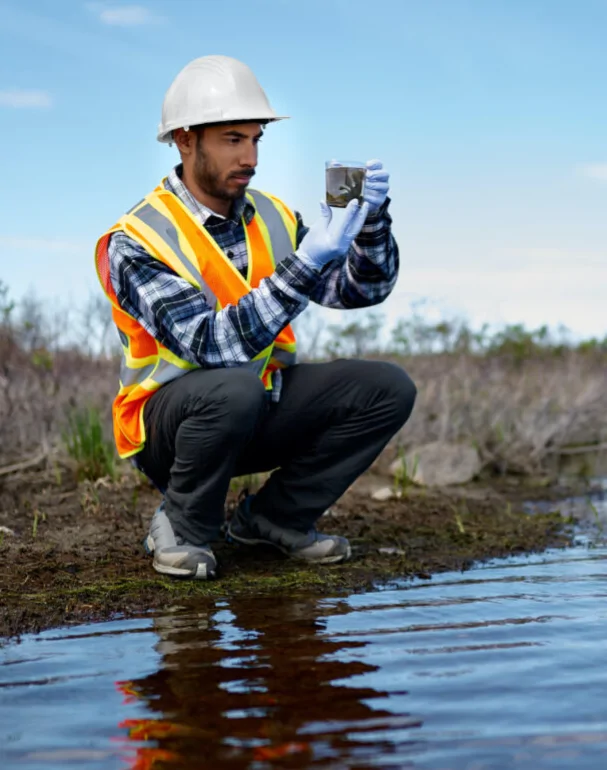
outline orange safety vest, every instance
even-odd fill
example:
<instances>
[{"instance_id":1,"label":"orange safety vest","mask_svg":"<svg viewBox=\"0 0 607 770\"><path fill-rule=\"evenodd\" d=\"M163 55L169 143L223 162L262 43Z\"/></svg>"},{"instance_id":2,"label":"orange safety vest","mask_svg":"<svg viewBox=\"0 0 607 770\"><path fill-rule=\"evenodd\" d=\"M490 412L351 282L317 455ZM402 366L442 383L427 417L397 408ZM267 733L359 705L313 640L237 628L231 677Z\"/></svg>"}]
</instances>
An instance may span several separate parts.
<instances>
[{"instance_id":1,"label":"orange safety vest","mask_svg":"<svg viewBox=\"0 0 607 770\"><path fill-rule=\"evenodd\" d=\"M161 386L199 367L175 355L154 338L131 316L120 307L110 280L108 246L111 234L121 231L140 244L153 257L167 265L178 275L203 292L210 306L220 310L230 304L234 305L263 279L273 273L276 265L296 248L296 218L283 202L273 196L251 189L246 197L255 207L255 215L245 229L248 258L248 275L244 278L205 229L201 226L183 203L162 184L127 213L99 239L96 248L96 268L102 287L112 306L112 317L118 329L122 345L122 355L119 390L113 404L114 436L119 456L125 459L141 451L145 442L143 411L146 402ZM296 359L296 340L289 324L279 333L274 342L243 366L252 369L262 380L267 389L272 388L272 373L278 369L294 364Z\"/></svg>"}]
</instances>

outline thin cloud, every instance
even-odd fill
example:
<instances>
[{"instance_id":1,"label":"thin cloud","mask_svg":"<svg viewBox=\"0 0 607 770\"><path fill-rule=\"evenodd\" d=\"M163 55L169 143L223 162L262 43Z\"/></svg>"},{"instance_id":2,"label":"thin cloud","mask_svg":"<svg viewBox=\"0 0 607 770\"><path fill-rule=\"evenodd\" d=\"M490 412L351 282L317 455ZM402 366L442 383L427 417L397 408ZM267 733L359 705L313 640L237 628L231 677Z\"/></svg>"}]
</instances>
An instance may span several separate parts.
<instances>
[{"instance_id":1,"label":"thin cloud","mask_svg":"<svg viewBox=\"0 0 607 770\"><path fill-rule=\"evenodd\" d=\"M154 14L147 8L141 5L107 5L100 3L89 3L88 7L91 12L95 14L100 21L105 24L111 26L131 27L152 24L159 21L159 17Z\"/></svg>"},{"instance_id":2,"label":"thin cloud","mask_svg":"<svg viewBox=\"0 0 607 770\"><path fill-rule=\"evenodd\" d=\"M78 253L88 249L90 251L93 247L90 242L84 240L51 238L40 238L24 236L0 236L0 249L2 252L9 251L24 251Z\"/></svg>"},{"instance_id":3,"label":"thin cloud","mask_svg":"<svg viewBox=\"0 0 607 770\"><path fill-rule=\"evenodd\" d=\"M515 268L520 264L525 265L541 265L552 266L561 264L566 265L603 265L607 263L607 250L596 250L550 247L535 247L498 248L497 252L507 258L509 265Z\"/></svg>"},{"instance_id":4,"label":"thin cloud","mask_svg":"<svg viewBox=\"0 0 607 770\"><path fill-rule=\"evenodd\" d=\"M584 176L593 179L601 181L607 181L607 163L595 163L593 164L586 164L578 167L579 172Z\"/></svg>"},{"instance_id":5,"label":"thin cloud","mask_svg":"<svg viewBox=\"0 0 607 770\"><path fill-rule=\"evenodd\" d=\"M53 101L50 93L40 90L16 89L0 91L0 106L16 109L38 109L51 108Z\"/></svg>"}]
</instances>

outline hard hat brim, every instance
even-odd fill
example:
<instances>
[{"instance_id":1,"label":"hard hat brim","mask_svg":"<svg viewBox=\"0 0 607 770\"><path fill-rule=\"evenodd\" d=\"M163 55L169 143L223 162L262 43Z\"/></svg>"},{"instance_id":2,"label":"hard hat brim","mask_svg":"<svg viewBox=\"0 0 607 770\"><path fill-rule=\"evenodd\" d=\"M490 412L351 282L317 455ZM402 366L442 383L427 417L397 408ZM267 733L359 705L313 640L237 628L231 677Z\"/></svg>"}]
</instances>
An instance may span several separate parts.
<instances>
[{"instance_id":1,"label":"hard hat brim","mask_svg":"<svg viewBox=\"0 0 607 770\"><path fill-rule=\"evenodd\" d=\"M191 125L203 126L207 125L212 126L227 124L252 123L271 123L283 120L290 119L290 116L264 116L252 118L251 117L233 118L218 121L198 122L189 124L185 121L180 121L180 125L175 125L171 127L163 126L157 135L157 141L161 143L171 144L173 141L172 135L175 130Z\"/></svg>"}]
</instances>

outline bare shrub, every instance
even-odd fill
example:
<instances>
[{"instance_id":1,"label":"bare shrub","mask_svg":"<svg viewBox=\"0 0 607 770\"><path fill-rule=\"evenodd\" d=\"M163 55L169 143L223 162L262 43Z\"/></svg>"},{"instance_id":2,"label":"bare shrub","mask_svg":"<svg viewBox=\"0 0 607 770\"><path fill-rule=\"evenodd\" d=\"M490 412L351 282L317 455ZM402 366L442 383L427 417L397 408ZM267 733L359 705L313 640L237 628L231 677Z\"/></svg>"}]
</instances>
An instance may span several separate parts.
<instances>
[{"instance_id":1,"label":"bare shrub","mask_svg":"<svg viewBox=\"0 0 607 770\"><path fill-rule=\"evenodd\" d=\"M486 465L498 472L538 473L553 455L572 444L599 444L607 439L607 356L570 351L563 355L528 359L521 364L503 356L476 357L464 354L408 357L397 361L407 369L418 387L418 396L412 418L399 437L400 444L411 446L433 441L468 441L477 447Z\"/></svg>"},{"instance_id":2,"label":"bare shrub","mask_svg":"<svg viewBox=\"0 0 607 770\"><path fill-rule=\"evenodd\" d=\"M41 446L57 446L70 413L81 407L98 407L107 426L111 416L111 404L116 388L119 360L115 355L110 355L98 345L98 352L85 351L70 338L69 312L52 315L42 306L30 298L17 306L10 300L7 289L0 284L0 464L5 465L38 452Z\"/></svg>"}]
</instances>

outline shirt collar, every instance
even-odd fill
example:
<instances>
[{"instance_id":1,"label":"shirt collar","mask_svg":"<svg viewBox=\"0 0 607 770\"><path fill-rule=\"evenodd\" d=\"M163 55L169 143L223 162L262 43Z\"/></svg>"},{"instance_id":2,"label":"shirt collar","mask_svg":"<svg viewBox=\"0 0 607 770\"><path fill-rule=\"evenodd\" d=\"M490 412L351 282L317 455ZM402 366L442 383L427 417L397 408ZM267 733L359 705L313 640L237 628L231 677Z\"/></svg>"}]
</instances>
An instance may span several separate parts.
<instances>
[{"instance_id":1,"label":"shirt collar","mask_svg":"<svg viewBox=\"0 0 607 770\"><path fill-rule=\"evenodd\" d=\"M171 171L165 181L165 187L179 198L188 209L197 219L204 226L211 217L224 221L228 220L238 225L243 217L246 224L250 223L255 213L255 207L244 195L234 201L228 218L216 213L196 199L190 192L182 181L183 164L178 164Z\"/></svg>"}]
</instances>

